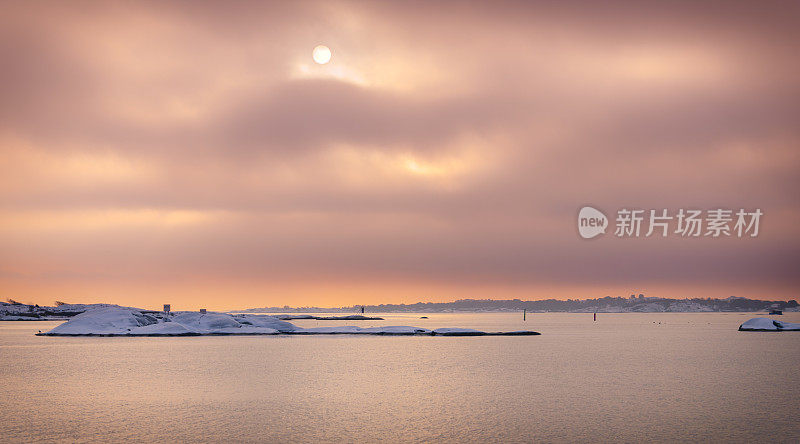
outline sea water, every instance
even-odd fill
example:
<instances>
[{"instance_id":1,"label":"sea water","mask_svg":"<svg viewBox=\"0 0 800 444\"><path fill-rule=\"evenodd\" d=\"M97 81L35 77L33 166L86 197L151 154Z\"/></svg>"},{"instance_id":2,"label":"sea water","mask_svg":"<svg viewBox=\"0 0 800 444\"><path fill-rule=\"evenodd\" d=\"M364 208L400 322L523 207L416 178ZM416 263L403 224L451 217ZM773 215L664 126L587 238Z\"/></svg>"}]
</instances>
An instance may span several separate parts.
<instances>
[{"instance_id":1,"label":"sea water","mask_svg":"<svg viewBox=\"0 0 800 444\"><path fill-rule=\"evenodd\" d=\"M439 314L384 314L385 321L291 321L302 327L337 325L412 325L426 328L464 327L490 331L532 329L542 336L511 337L285 336L233 336L142 338L71 337L36 337L34 333L54 327L59 322L0 322L0 441L276 442L402 442L729 441L800 442L800 332L762 333L737 331L738 325L757 314L734 313L653 313L599 314L595 323L591 314L529 313L525 322L520 313ZM799 312L774 318L800 323Z\"/></svg>"}]
</instances>

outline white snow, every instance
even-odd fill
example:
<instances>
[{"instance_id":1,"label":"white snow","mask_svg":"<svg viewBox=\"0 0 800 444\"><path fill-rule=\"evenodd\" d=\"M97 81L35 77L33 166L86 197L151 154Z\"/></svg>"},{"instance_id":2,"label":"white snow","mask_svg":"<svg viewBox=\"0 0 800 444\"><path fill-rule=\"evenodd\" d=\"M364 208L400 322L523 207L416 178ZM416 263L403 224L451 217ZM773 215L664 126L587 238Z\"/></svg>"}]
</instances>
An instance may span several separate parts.
<instances>
[{"instance_id":1,"label":"white snow","mask_svg":"<svg viewBox=\"0 0 800 444\"><path fill-rule=\"evenodd\" d=\"M780 330L785 331L800 331L800 323L792 323L781 321L774 321L780 326Z\"/></svg>"},{"instance_id":2,"label":"white snow","mask_svg":"<svg viewBox=\"0 0 800 444\"><path fill-rule=\"evenodd\" d=\"M135 309L111 306L91 309L74 317L44 334L49 335L104 335L137 336L141 335L164 336L222 334L276 334L282 331L290 331L295 328L292 324L267 316L234 316L223 313L178 312L171 316L147 314Z\"/></svg>"},{"instance_id":3,"label":"white snow","mask_svg":"<svg viewBox=\"0 0 800 444\"><path fill-rule=\"evenodd\" d=\"M481 335L485 335L486 333L481 331L472 329L464 328L441 328L433 330L434 335L455 336L466 336Z\"/></svg>"},{"instance_id":4,"label":"white snow","mask_svg":"<svg viewBox=\"0 0 800 444\"><path fill-rule=\"evenodd\" d=\"M273 329L279 332L289 332L298 328L295 325L272 316L264 315L259 315L243 314L233 316L238 322L244 326L248 326L267 328Z\"/></svg>"},{"instance_id":5,"label":"white snow","mask_svg":"<svg viewBox=\"0 0 800 444\"><path fill-rule=\"evenodd\" d=\"M195 330L191 329L181 324L174 322L163 322L161 323L153 324L132 329L128 334L133 335L173 336L180 335L195 335L200 334Z\"/></svg>"},{"instance_id":6,"label":"white snow","mask_svg":"<svg viewBox=\"0 0 800 444\"><path fill-rule=\"evenodd\" d=\"M143 315L137 311L120 307L102 307L90 310L73 317L68 321L52 329L48 334L61 335L113 335L126 334L134 329L157 323L157 319L151 316Z\"/></svg>"},{"instance_id":7,"label":"white snow","mask_svg":"<svg viewBox=\"0 0 800 444\"><path fill-rule=\"evenodd\" d=\"M760 317L761 318L752 318L742 324L739 328L740 331L800 331L800 324L774 320L773 319Z\"/></svg>"},{"instance_id":8,"label":"white snow","mask_svg":"<svg viewBox=\"0 0 800 444\"><path fill-rule=\"evenodd\" d=\"M442 328L435 330L409 326L387 326L377 327L339 326L307 328L301 328L272 316L243 314L234 315L223 313L176 312L172 314L156 312L144 312L138 309L112 306L95 308L78 315L42 335L66 336L74 335L121 336L171 336L194 335L261 335L284 334L309 335L332 334L410 335L472 336L488 334L481 331L463 328ZM518 332L489 334L520 334Z\"/></svg>"},{"instance_id":9,"label":"white snow","mask_svg":"<svg viewBox=\"0 0 800 444\"><path fill-rule=\"evenodd\" d=\"M170 318L171 321L204 332L212 332L218 330L230 328L241 328L241 324L232 316L227 314L210 312L209 313L189 312L176 312L176 314Z\"/></svg>"}]
</instances>

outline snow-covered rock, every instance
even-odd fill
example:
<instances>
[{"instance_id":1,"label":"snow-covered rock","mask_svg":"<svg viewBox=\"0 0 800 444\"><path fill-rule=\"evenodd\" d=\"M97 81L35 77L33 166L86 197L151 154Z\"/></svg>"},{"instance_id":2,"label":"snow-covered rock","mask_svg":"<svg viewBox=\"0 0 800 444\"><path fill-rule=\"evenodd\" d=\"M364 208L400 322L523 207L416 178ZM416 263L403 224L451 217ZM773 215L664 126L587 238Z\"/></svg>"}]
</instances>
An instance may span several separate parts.
<instances>
[{"instance_id":1,"label":"snow-covered rock","mask_svg":"<svg viewBox=\"0 0 800 444\"><path fill-rule=\"evenodd\" d=\"M56 336L87 335L120 336L176 336L187 335L274 334L295 329L294 325L269 316L249 315L235 317L229 314L219 313L177 312L173 315L160 314L156 315L144 313L137 309L109 306L91 309L73 317L68 321L43 334Z\"/></svg>"},{"instance_id":2,"label":"snow-covered rock","mask_svg":"<svg viewBox=\"0 0 800 444\"><path fill-rule=\"evenodd\" d=\"M177 312L170 319L171 322L181 324L199 331L212 333L214 331L229 328L241 328L242 325L232 316L228 314L210 312L206 313L192 312Z\"/></svg>"},{"instance_id":3,"label":"snow-covered rock","mask_svg":"<svg viewBox=\"0 0 800 444\"><path fill-rule=\"evenodd\" d=\"M142 312L120 307L103 307L90 310L73 317L68 321L50 330L47 334L56 335L124 335L134 329L157 323L158 321L154 316L140 314Z\"/></svg>"},{"instance_id":4,"label":"snow-covered rock","mask_svg":"<svg viewBox=\"0 0 800 444\"><path fill-rule=\"evenodd\" d=\"M781 331L800 331L800 323L792 323L781 321L773 321L776 322L779 326Z\"/></svg>"},{"instance_id":5,"label":"snow-covered rock","mask_svg":"<svg viewBox=\"0 0 800 444\"><path fill-rule=\"evenodd\" d=\"M200 335L198 331L191 329L184 325L174 322L161 322L163 323L152 324L132 329L126 334L133 336L141 335L142 336L172 336L195 335Z\"/></svg>"},{"instance_id":6,"label":"snow-covered rock","mask_svg":"<svg viewBox=\"0 0 800 444\"><path fill-rule=\"evenodd\" d=\"M765 318L761 317L762 318L753 318L740 325L739 331L800 331L800 323L792 323Z\"/></svg>"},{"instance_id":7,"label":"snow-covered rock","mask_svg":"<svg viewBox=\"0 0 800 444\"><path fill-rule=\"evenodd\" d=\"M259 315L243 314L233 316L235 320L244 326L249 326L274 329L279 332L289 332L298 328L294 324L284 321L272 316L264 315Z\"/></svg>"}]
</instances>

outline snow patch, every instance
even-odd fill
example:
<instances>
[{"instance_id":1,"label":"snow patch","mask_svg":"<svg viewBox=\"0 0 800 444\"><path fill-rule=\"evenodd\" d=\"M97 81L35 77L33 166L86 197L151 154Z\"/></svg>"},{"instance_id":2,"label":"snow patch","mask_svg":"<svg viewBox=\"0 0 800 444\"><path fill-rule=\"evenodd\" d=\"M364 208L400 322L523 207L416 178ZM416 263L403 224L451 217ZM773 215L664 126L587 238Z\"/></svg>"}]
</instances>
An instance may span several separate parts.
<instances>
[{"instance_id":1,"label":"snow patch","mask_svg":"<svg viewBox=\"0 0 800 444\"><path fill-rule=\"evenodd\" d=\"M760 317L761 318L753 318L740 325L739 331L800 331L800 324L774 320L773 319Z\"/></svg>"},{"instance_id":2,"label":"snow patch","mask_svg":"<svg viewBox=\"0 0 800 444\"><path fill-rule=\"evenodd\" d=\"M433 335L454 336L472 336L485 335L486 333L481 331L472 329L464 328L441 328L433 330Z\"/></svg>"}]
</instances>

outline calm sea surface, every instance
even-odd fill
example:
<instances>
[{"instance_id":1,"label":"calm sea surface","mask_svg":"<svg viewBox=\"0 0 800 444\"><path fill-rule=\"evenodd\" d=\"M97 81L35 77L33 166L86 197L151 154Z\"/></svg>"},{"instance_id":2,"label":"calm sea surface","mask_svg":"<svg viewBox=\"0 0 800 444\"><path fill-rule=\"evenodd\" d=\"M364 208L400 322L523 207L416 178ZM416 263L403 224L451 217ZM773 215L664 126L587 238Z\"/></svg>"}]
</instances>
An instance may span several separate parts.
<instances>
[{"instance_id":1,"label":"calm sea surface","mask_svg":"<svg viewBox=\"0 0 800 444\"><path fill-rule=\"evenodd\" d=\"M800 442L800 332L762 333L737 332L738 325L756 314L600 314L594 323L591 314L530 314L523 324L521 314L387 314L385 321L344 321L346 326L411 325L429 328L456 326L496 331L526 329L539 330L543 336L515 337L256 336L250 337L108 338L36 337L34 332L51 328L59 322L0 322L0 440L7 442L32 441L333 442L407 442L430 441L466 442L663 441L753 441ZM341 321L291 321L301 326L343 325ZM800 323L799 312L775 318Z\"/></svg>"}]
</instances>

